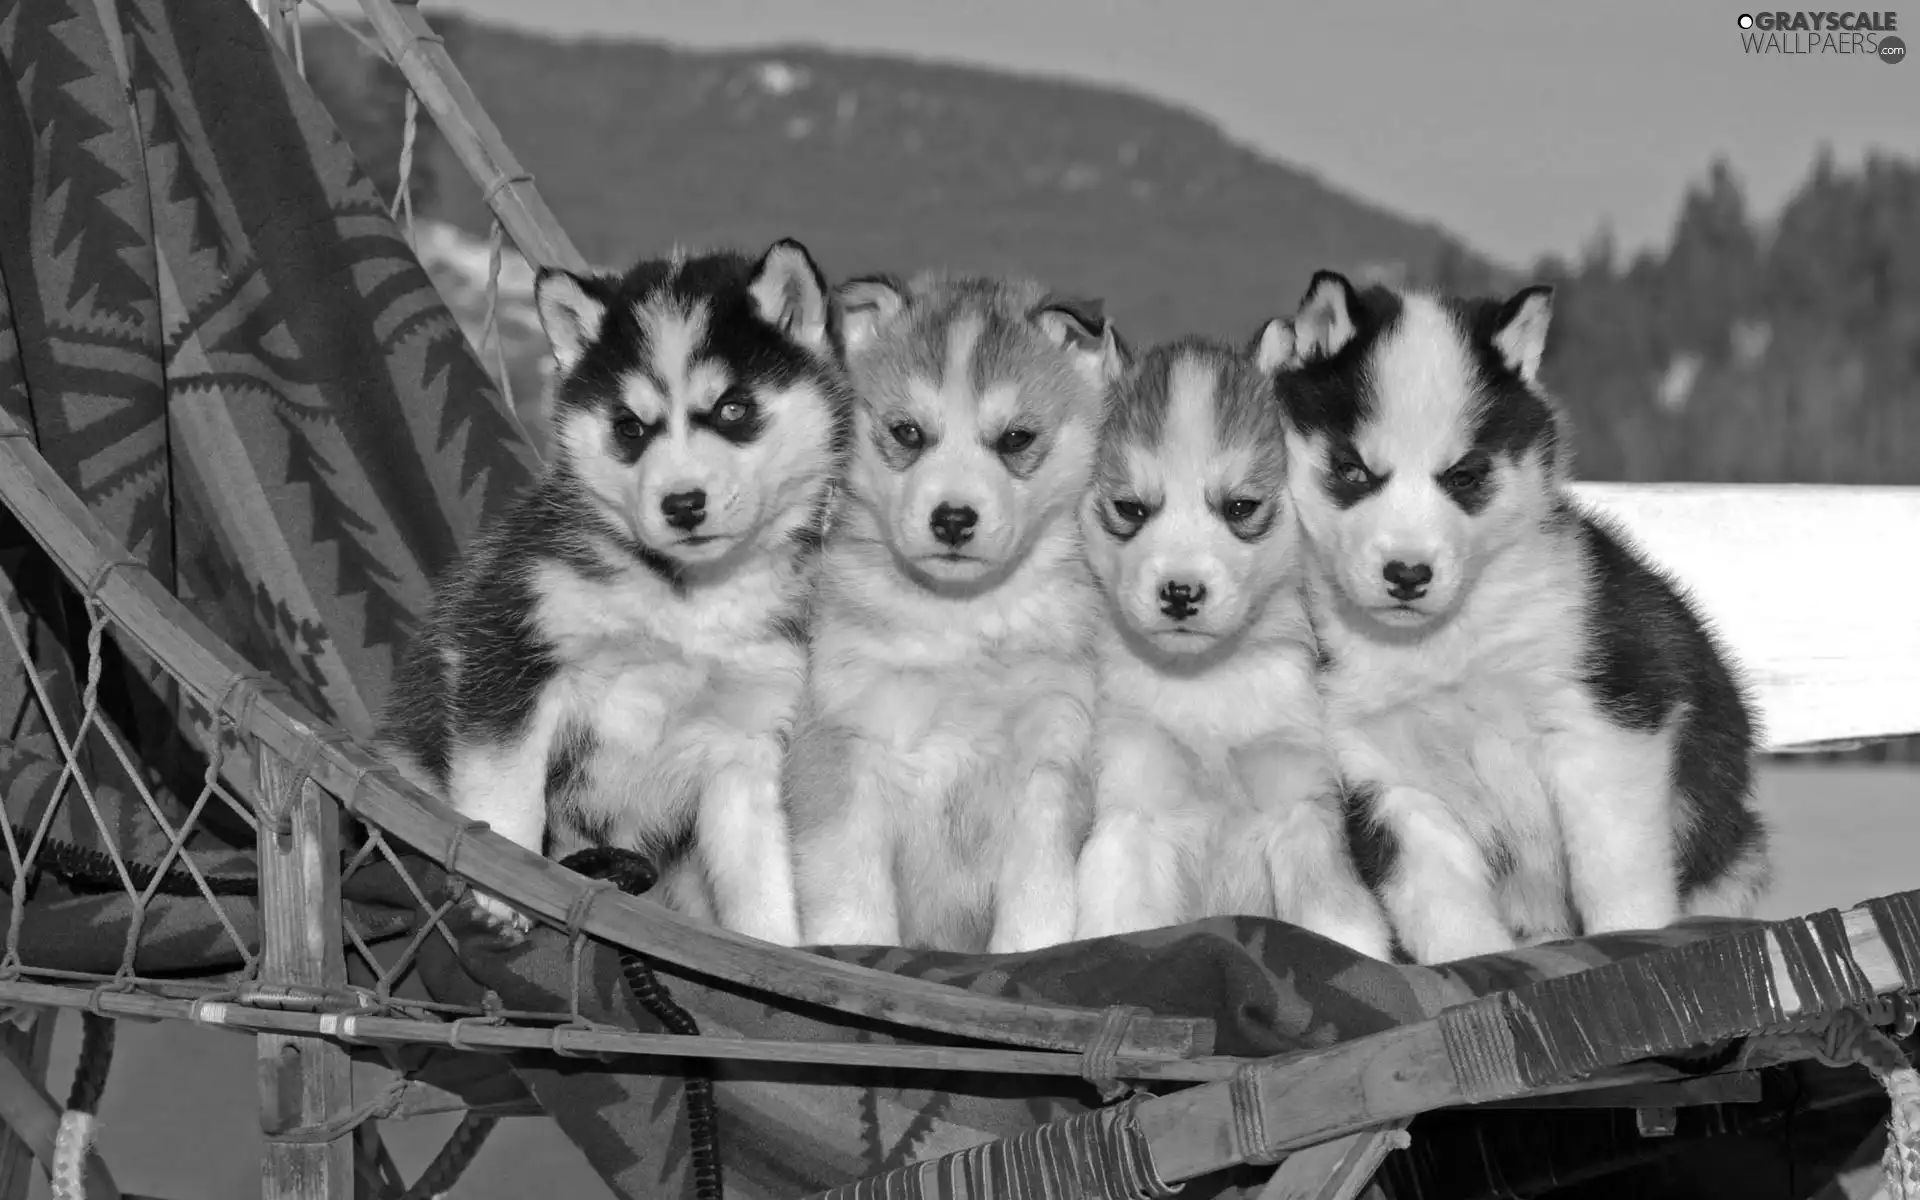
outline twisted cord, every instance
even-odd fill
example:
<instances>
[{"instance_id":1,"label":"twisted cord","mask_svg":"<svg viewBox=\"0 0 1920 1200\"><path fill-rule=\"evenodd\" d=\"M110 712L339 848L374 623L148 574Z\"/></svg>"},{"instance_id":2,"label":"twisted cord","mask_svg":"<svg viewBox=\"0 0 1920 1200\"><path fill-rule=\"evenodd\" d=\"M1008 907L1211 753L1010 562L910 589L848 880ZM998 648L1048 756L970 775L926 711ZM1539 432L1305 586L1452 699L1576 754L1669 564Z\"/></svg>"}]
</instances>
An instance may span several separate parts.
<instances>
[{"instance_id":1,"label":"twisted cord","mask_svg":"<svg viewBox=\"0 0 1920 1200\"><path fill-rule=\"evenodd\" d=\"M51 1194L55 1200L85 1200L85 1170L97 1132L97 1109L103 1095L112 1059L116 1029L115 1021L92 1011L81 1011L82 1037L74 1081L57 1129L53 1157L48 1167Z\"/></svg>"},{"instance_id":2,"label":"twisted cord","mask_svg":"<svg viewBox=\"0 0 1920 1200\"><path fill-rule=\"evenodd\" d=\"M711 1078L690 1061L684 1081L696 1200L722 1200L723 1193L718 1140L718 1112ZM624 980L633 999L673 1035L698 1036L697 1020L673 999L643 957L622 947L618 951ZM658 883L658 871L650 861L637 853L600 846L578 852L560 864L592 879L610 880L628 895L639 896Z\"/></svg>"}]
</instances>

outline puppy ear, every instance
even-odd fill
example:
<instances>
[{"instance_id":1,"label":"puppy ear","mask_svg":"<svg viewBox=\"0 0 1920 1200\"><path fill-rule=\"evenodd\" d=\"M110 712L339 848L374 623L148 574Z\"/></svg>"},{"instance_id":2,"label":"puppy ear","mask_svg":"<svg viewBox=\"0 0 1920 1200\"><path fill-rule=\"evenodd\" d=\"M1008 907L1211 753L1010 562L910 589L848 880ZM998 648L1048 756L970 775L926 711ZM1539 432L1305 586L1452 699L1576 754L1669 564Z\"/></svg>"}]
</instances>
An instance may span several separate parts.
<instances>
[{"instance_id":1,"label":"puppy ear","mask_svg":"<svg viewBox=\"0 0 1920 1200\"><path fill-rule=\"evenodd\" d=\"M867 276L846 281L835 290L834 300L844 343L849 354L868 346L883 328L895 319L906 307L903 284L892 276Z\"/></svg>"},{"instance_id":2,"label":"puppy ear","mask_svg":"<svg viewBox=\"0 0 1920 1200\"><path fill-rule=\"evenodd\" d=\"M1029 317L1053 343L1071 354L1076 369L1094 386L1103 390L1125 372L1130 356L1118 336L1116 329L1104 316L1104 304L1102 300L1049 296L1029 311Z\"/></svg>"},{"instance_id":3,"label":"puppy ear","mask_svg":"<svg viewBox=\"0 0 1920 1200\"><path fill-rule=\"evenodd\" d=\"M1296 356L1302 362L1335 355L1348 344L1357 330L1351 313L1359 305L1352 284L1340 273L1321 269L1314 274L1292 323Z\"/></svg>"},{"instance_id":4,"label":"puppy ear","mask_svg":"<svg viewBox=\"0 0 1920 1200\"><path fill-rule=\"evenodd\" d=\"M1535 382L1545 348L1552 312L1553 287L1546 285L1534 285L1523 289L1505 303L1494 318L1493 345L1507 366L1527 382Z\"/></svg>"},{"instance_id":5,"label":"puppy ear","mask_svg":"<svg viewBox=\"0 0 1920 1200\"><path fill-rule=\"evenodd\" d=\"M1296 364L1296 338L1292 322L1284 318L1272 318L1264 324L1254 338L1252 351L1257 370L1268 375Z\"/></svg>"},{"instance_id":6,"label":"puppy ear","mask_svg":"<svg viewBox=\"0 0 1920 1200\"><path fill-rule=\"evenodd\" d=\"M756 268L748 290L760 318L806 349L819 355L829 352L829 310L825 280L803 245L792 239L780 239L769 248Z\"/></svg>"},{"instance_id":7,"label":"puppy ear","mask_svg":"<svg viewBox=\"0 0 1920 1200\"><path fill-rule=\"evenodd\" d=\"M565 375L577 365L587 349L600 335L608 308L599 295L601 281L591 277L578 276L559 268L543 266L535 277L535 307L560 375Z\"/></svg>"}]
</instances>

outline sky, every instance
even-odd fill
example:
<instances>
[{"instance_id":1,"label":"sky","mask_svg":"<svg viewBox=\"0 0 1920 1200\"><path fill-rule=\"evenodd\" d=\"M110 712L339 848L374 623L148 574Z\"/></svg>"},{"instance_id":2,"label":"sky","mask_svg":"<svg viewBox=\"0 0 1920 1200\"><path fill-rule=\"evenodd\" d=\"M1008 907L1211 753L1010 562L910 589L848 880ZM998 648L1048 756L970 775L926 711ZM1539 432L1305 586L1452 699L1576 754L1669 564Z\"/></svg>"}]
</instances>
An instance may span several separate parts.
<instances>
[{"instance_id":1,"label":"sky","mask_svg":"<svg viewBox=\"0 0 1920 1200\"><path fill-rule=\"evenodd\" d=\"M1515 266L1546 252L1572 254L1606 221L1623 251L1666 243L1683 192L1717 153L1729 157L1758 215L1771 216L1805 176L1822 141L1844 166L1872 147L1920 156L1920 54L1894 65L1854 55L1749 55L1742 50L1738 0L1617 0L1580 4L1564 0L1372 0L1360 5L1291 0L540 0L457 0L474 15L558 35L609 34L716 48L803 42L1078 77L1127 87L1200 110L1242 140L1378 204L1444 225L1484 252ZM1899 28L1906 39L1920 45L1920 4Z\"/></svg>"}]
</instances>

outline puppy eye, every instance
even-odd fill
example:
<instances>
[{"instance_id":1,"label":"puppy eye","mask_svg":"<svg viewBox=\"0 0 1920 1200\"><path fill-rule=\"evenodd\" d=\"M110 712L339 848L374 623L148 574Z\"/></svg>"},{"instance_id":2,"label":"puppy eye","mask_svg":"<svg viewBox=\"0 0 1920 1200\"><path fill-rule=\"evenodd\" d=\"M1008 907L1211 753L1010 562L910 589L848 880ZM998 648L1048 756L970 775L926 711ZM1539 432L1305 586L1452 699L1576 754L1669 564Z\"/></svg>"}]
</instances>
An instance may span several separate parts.
<instances>
[{"instance_id":1,"label":"puppy eye","mask_svg":"<svg viewBox=\"0 0 1920 1200\"><path fill-rule=\"evenodd\" d=\"M1374 474L1356 458L1344 456L1335 460L1332 465L1335 476L1342 482L1354 486L1360 486L1372 483Z\"/></svg>"},{"instance_id":2,"label":"puppy eye","mask_svg":"<svg viewBox=\"0 0 1920 1200\"><path fill-rule=\"evenodd\" d=\"M1034 432L1024 429L1009 429L1001 434L996 443L996 450L1003 455L1012 455L1020 453L1031 445L1036 438Z\"/></svg>"},{"instance_id":3,"label":"puppy eye","mask_svg":"<svg viewBox=\"0 0 1920 1200\"><path fill-rule=\"evenodd\" d=\"M1464 492L1476 490L1485 484L1490 473L1490 463L1484 460L1476 460L1456 465L1442 475L1441 482L1449 491Z\"/></svg>"},{"instance_id":4,"label":"puppy eye","mask_svg":"<svg viewBox=\"0 0 1920 1200\"><path fill-rule=\"evenodd\" d=\"M724 396L719 404L714 407L710 418L713 424L725 428L738 426L747 423L754 414L756 405L753 400L736 389Z\"/></svg>"},{"instance_id":5,"label":"puppy eye","mask_svg":"<svg viewBox=\"0 0 1920 1200\"><path fill-rule=\"evenodd\" d=\"M919 449L924 443L924 434L920 427L913 422L899 422L890 427L890 432L894 439L902 446L909 449Z\"/></svg>"},{"instance_id":6,"label":"puppy eye","mask_svg":"<svg viewBox=\"0 0 1920 1200\"><path fill-rule=\"evenodd\" d=\"M1228 521L1239 523L1252 518L1260 509L1260 500L1245 498L1237 498L1228 502L1222 510Z\"/></svg>"},{"instance_id":7,"label":"puppy eye","mask_svg":"<svg viewBox=\"0 0 1920 1200\"><path fill-rule=\"evenodd\" d=\"M1125 522L1136 525L1143 524L1148 518L1150 514L1145 505L1133 500L1116 500L1111 504L1116 515Z\"/></svg>"},{"instance_id":8,"label":"puppy eye","mask_svg":"<svg viewBox=\"0 0 1920 1200\"><path fill-rule=\"evenodd\" d=\"M631 442L641 440L646 432L642 423L637 417L628 416L616 420L613 426L614 433L622 440Z\"/></svg>"}]
</instances>

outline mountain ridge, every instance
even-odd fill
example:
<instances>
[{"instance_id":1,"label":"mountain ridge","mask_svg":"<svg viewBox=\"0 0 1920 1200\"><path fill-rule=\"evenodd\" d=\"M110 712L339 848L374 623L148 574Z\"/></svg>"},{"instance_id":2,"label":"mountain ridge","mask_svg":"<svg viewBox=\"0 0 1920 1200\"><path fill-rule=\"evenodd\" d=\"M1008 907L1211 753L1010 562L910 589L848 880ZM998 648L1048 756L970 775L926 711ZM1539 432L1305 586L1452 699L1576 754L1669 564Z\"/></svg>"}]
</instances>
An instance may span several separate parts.
<instances>
[{"instance_id":1,"label":"mountain ridge","mask_svg":"<svg viewBox=\"0 0 1920 1200\"><path fill-rule=\"evenodd\" d=\"M1064 290L1102 296L1124 332L1139 345L1192 331L1239 339L1295 303L1313 270L1329 265L1363 275L1426 278L1438 263L1491 279L1499 269L1433 222L1404 217L1246 144L1200 112L1135 89L923 58L837 51L791 42L749 49L690 49L655 40L546 35L441 12L428 14L457 65L580 249L590 260L616 266L679 244L754 247L788 235L805 242L831 277L926 268L1031 275ZM479 234L491 223L480 196L438 136L423 136L422 156L435 182L420 211ZM341 56L359 52L339 30L317 28L308 37L309 74L335 111L367 102L367 70L355 97ZM382 121L341 121L370 167L398 158L397 76L391 78Z\"/></svg>"}]
</instances>

